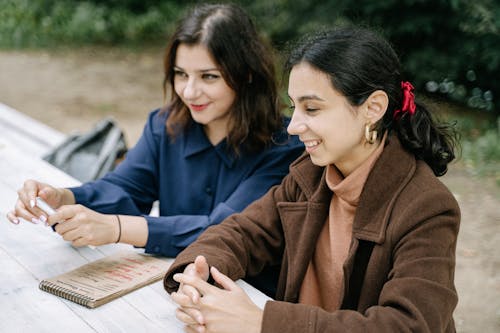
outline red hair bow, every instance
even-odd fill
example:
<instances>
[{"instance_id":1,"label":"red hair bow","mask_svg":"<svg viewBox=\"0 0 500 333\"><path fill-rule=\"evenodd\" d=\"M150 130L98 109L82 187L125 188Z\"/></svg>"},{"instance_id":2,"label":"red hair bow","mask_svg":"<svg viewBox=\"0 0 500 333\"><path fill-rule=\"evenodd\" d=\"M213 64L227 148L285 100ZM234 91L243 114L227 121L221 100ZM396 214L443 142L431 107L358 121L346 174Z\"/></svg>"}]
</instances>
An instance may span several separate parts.
<instances>
[{"instance_id":1,"label":"red hair bow","mask_svg":"<svg viewBox=\"0 0 500 333\"><path fill-rule=\"evenodd\" d=\"M401 87L403 91L403 97L402 108L394 111L393 117L396 118L397 115L404 112L409 112L410 115L414 115L416 108L415 101L414 103L415 98L414 94L412 91L414 88L410 82L406 81L407 82L401 82Z\"/></svg>"}]
</instances>

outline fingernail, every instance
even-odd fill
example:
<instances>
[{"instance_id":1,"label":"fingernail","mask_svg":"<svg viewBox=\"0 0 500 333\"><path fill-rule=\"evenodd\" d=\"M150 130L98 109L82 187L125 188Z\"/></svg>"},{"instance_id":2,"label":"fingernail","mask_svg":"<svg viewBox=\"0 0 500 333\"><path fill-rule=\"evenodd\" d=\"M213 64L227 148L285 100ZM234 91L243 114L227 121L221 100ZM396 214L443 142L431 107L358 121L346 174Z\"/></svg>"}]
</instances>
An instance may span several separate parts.
<instances>
[{"instance_id":1,"label":"fingernail","mask_svg":"<svg viewBox=\"0 0 500 333\"><path fill-rule=\"evenodd\" d=\"M39 219L42 223L46 223L47 219L44 215L41 215L39 218Z\"/></svg>"},{"instance_id":2,"label":"fingernail","mask_svg":"<svg viewBox=\"0 0 500 333\"><path fill-rule=\"evenodd\" d=\"M32 198L30 201L30 206L31 208L35 207L35 202Z\"/></svg>"},{"instance_id":3,"label":"fingernail","mask_svg":"<svg viewBox=\"0 0 500 333\"><path fill-rule=\"evenodd\" d=\"M37 218L33 218L31 219L32 223L36 224L40 223L40 220L36 219Z\"/></svg>"},{"instance_id":4,"label":"fingernail","mask_svg":"<svg viewBox=\"0 0 500 333\"><path fill-rule=\"evenodd\" d=\"M178 281L178 279L180 275L180 274L177 273L173 275L174 282L175 281L179 282Z\"/></svg>"},{"instance_id":5,"label":"fingernail","mask_svg":"<svg viewBox=\"0 0 500 333\"><path fill-rule=\"evenodd\" d=\"M11 218L13 219L8 218L10 222L11 221L13 224L17 224L16 225L20 223L20 220L17 218Z\"/></svg>"}]
</instances>

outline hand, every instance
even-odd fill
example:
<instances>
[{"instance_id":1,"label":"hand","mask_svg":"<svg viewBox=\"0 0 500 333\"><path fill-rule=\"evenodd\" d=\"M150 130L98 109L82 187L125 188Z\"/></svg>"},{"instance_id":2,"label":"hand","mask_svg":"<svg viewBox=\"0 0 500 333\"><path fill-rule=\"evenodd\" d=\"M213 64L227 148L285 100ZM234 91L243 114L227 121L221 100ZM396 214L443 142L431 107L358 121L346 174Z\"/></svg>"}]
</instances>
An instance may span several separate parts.
<instances>
[{"instance_id":1,"label":"hand","mask_svg":"<svg viewBox=\"0 0 500 333\"><path fill-rule=\"evenodd\" d=\"M188 285L197 289L202 295L197 304L194 304L199 310L202 316L204 327L187 322L182 319L187 325L186 330L190 332L221 333L228 333L240 331L243 326L246 332L257 333L261 331L263 311L253 303L243 290L234 282L228 277L218 271L215 267L211 267L210 271L215 281L225 289L221 289L211 285L198 277L192 276L185 274L174 274L174 280L184 285Z\"/></svg>"},{"instance_id":2,"label":"hand","mask_svg":"<svg viewBox=\"0 0 500 333\"><path fill-rule=\"evenodd\" d=\"M23 187L17 191L18 195L18 199L13 211L8 212L7 217L13 224L19 224L21 218L22 218L33 223L47 222L47 214L37 207L35 199L38 196L45 200L52 208L57 208L64 204L70 204L74 203L74 198L70 190L55 188L47 184L32 180L27 180L23 185Z\"/></svg>"},{"instance_id":3,"label":"hand","mask_svg":"<svg viewBox=\"0 0 500 333\"><path fill-rule=\"evenodd\" d=\"M178 291L171 294L172 299L180 306L176 312L176 317L180 320L196 329L195 331L202 332L203 317L199 311L195 307L201 296L197 289L191 286L181 283L178 289ZM209 267L205 257L203 256L197 256L194 263L189 264L184 270L184 274L202 279L207 282L209 275Z\"/></svg>"},{"instance_id":4,"label":"hand","mask_svg":"<svg viewBox=\"0 0 500 333\"><path fill-rule=\"evenodd\" d=\"M72 242L72 246L77 246L92 245L96 246L105 244L114 243L118 240L119 228L116 216L101 214L94 211L81 205L69 205L60 207L55 214L49 216L47 221L49 225L55 225L55 231L61 235L64 240Z\"/></svg>"}]
</instances>

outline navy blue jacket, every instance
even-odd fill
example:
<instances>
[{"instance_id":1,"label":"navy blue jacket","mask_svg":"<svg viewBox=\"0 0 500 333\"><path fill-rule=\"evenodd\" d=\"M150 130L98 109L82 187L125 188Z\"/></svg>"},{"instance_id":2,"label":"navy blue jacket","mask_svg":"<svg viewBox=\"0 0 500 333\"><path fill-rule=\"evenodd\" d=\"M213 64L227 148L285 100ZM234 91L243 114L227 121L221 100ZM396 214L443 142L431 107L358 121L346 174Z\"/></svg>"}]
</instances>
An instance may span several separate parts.
<instances>
[{"instance_id":1,"label":"navy blue jacket","mask_svg":"<svg viewBox=\"0 0 500 333\"><path fill-rule=\"evenodd\" d=\"M238 157L226 149L226 140L214 146L208 140L200 124L194 123L173 141L167 136L165 123L168 115L157 110L150 114L142 135L135 147L128 152L125 159L116 169L97 181L86 183L79 187L71 188L77 203L102 213L144 216L147 220L149 232L145 252L174 257L192 242L210 225L217 224L233 213L242 211L249 204L263 195L271 186L281 183L282 178L288 173L289 166L303 151L303 146L296 136L288 137L285 128L275 136L277 141L265 149L256 153L244 153ZM155 200L159 200L159 217L148 216Z\"/></svg>"}]
</instances>

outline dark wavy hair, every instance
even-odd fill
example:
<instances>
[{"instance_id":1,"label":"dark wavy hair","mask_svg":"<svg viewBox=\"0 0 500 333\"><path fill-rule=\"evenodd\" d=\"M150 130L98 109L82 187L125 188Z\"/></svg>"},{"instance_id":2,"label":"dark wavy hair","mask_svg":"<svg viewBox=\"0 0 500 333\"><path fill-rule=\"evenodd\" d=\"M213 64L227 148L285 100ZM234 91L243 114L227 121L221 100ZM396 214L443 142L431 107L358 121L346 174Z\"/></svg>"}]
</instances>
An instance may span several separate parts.
<instances>
[{"instance_id":1,"label":"dark wavy hair","mask_svg":"<svg viewBox=\"0 0 500 333\"><path fill-rule=\"evenodd\" d=\"M206 47L218 66L228 86L234 90L236 97L230 111L229 132L226 138L228 146L237 154L243 149L253 151L263 148L271 142L273 133L277 132L283 125L275 76L274 58L271 49L259 36L251 19L244 10L234 4L207 4L194 7L180 22L176 30L170 39L164 59L164 79L163 86L165 96L170 96L169 104L163 110L170 112L167 122L167 132L173 139L193 121L187 107L175 92L174 87L174 69L177 48L181 44L193 45L200 44Z\"/></svg>"},{"instance_id":2,"label":"dark wavy hair","mask_svg":"<svg viewBox=\"0 0 500 333\"><path fill-rule=\"evenodd\" d=\"M401 108L403 96L401 85L402 79L399 59L388 41L375 32L366 28L349 26L321 32L304 37L290 52L285 68L288 73L296 65L302 62L306 62L329 76L334 89L344 95L352 106L358 106L364 103L375 90L382 90L388 95L389 103L388 108L383 118L375 125L375 129L381 133L395 131L404 148L414 154L417 158L425 161L431 168L436 176L444 175L447 171L447 166L455 157L454 151L458 145L458 136L452 125L436 122L427 107L416 100L416 112L411 116L407 111L394 119L394 111Z\"/></svg>"}]
</instances>

